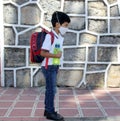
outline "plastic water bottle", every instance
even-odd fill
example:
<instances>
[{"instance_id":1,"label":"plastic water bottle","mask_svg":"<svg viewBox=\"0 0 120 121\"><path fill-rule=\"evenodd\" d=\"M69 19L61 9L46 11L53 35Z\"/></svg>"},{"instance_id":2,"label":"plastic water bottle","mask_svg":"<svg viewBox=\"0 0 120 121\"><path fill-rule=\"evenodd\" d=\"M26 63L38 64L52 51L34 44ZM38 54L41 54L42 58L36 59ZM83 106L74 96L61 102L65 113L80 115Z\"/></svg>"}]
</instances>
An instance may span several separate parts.
<instances>
[{"instance_id":1,"label":"plastic water bottle","mask_svg":"<svg viewBox=\"0 0 120 121\"><path fill-rule=\"evenodd\" d=\"M56 44L54 50L54 54L58 54L56 53L60 52L60 44ZM53 58L53 65L59 65L60 63L60 58Z\"/></svg>"}]
</instances>

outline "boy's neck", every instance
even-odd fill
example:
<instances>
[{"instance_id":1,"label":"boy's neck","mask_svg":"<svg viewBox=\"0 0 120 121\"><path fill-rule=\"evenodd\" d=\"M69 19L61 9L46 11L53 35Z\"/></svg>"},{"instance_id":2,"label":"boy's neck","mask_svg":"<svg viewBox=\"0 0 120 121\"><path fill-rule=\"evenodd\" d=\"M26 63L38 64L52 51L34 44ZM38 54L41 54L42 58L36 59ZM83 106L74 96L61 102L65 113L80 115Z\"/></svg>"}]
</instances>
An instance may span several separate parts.
<instances>
[{"instance_id":1,"label":"boy's neck","mask_svg":"<svg viewBox=\"0 0 120 121\"><path fill-rule=\"evenodd\" d=\"M54 31L58 34L59 34L59 29L57 28L53 28Z\"/></svg>"}]
</instances>

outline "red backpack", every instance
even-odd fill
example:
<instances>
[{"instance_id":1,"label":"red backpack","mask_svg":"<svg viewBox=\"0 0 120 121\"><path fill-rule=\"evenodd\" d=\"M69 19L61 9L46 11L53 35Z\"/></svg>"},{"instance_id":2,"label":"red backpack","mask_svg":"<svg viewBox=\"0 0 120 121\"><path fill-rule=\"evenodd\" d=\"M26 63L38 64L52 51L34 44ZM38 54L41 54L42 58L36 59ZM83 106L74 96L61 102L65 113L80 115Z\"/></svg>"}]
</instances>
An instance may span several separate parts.
<instances>
[{"instance_id":1,"label":"red backpack","mask_svg":"<svg viewBox=\"0 0 120 121\"><path fill-rule=\"evenodd\" d=\"M51 36L51 46L53 44L54 40L54 36L53 32L50 32L44 29L43 28L41 32L36 32L31 35L30 44L30 59L32 63L41 63L44 59L44 57L40 55L41 51L41 48L46 36L46 34L50 34Z\"/></svg>"}]
</instances>

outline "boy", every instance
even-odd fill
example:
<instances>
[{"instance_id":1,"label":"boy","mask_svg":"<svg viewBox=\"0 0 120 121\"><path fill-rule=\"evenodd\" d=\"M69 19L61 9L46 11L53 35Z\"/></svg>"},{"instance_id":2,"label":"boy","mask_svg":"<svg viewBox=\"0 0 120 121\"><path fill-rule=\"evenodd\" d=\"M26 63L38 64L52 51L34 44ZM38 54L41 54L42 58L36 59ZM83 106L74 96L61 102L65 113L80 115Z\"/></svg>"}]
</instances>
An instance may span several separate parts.
<instances>
[{"instance_id":1,"label":"boy","mask_svg":"<svg viewBox=\"0 0 120 121\"><path fill-rule=\"evenodd\" d=\"M47 119L55 120L59 121L64 119L61 115L56 112L55 113L54 103L54 99L56 90L56 86L57 74L59 68L60 62L60 58L62 55L62 49L63 39L63 35L67 32L69 23L70 23L70 19L68 15L62 12L57 11L53 13L51 21L53 27L52 31L54 35L54 41L52 45L51 44L51 36L48 34L47 34L43 44L42 46L41 55L45 57L46 57L43 61L41 67L42 71L45 77L46 83L45 101L45 106L44 117L45 115ZM46 58L50 58L48 60L48 65L46 69ZM56 53L54 53L57 46L59 49L60 50ZM55 60L55 59L57 59L56 63Z\"/></svg>"}]
</instances>

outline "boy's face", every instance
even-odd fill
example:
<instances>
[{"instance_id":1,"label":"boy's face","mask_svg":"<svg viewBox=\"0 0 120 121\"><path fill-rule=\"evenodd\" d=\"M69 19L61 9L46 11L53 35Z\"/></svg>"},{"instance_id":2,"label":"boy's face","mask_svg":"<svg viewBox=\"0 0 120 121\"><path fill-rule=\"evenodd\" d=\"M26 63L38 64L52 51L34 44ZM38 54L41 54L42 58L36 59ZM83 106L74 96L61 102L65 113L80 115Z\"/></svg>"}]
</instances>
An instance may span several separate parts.
<instances>
[{"instance_id":1,"label":"boy's face","mask_svg":"<svg viewBox=\"0 0 120 121\"><path fill-rule=\"evenodd\" d=\"M59 33L61 33L61 35L64 35L68 30L69 23L68 22L64 22L62 25L59 23L56 24L56 27Z\"/></svg>"},{"instance_id":2,"label":"boy's face","mask_svg":"<svg viewBox=\"0 0 120 121\"><path fill-rule=\"evenodd\" d=\"M61 26L67 28L68 28L69 24L68 22L64 22Z\"/></svg>"},{"instance_id":3,"label":"boy's face","mask_svg":"<svg viewBox=\"0 0 120 121\"><path fill-rule=\"evenodd\" d=\"M67 28L68 28L69 24L68 22L65 22L61 25L60 23L56 23L56 28L58 28L58 30L61 26Z\"/></svg>"}]
</instances>

